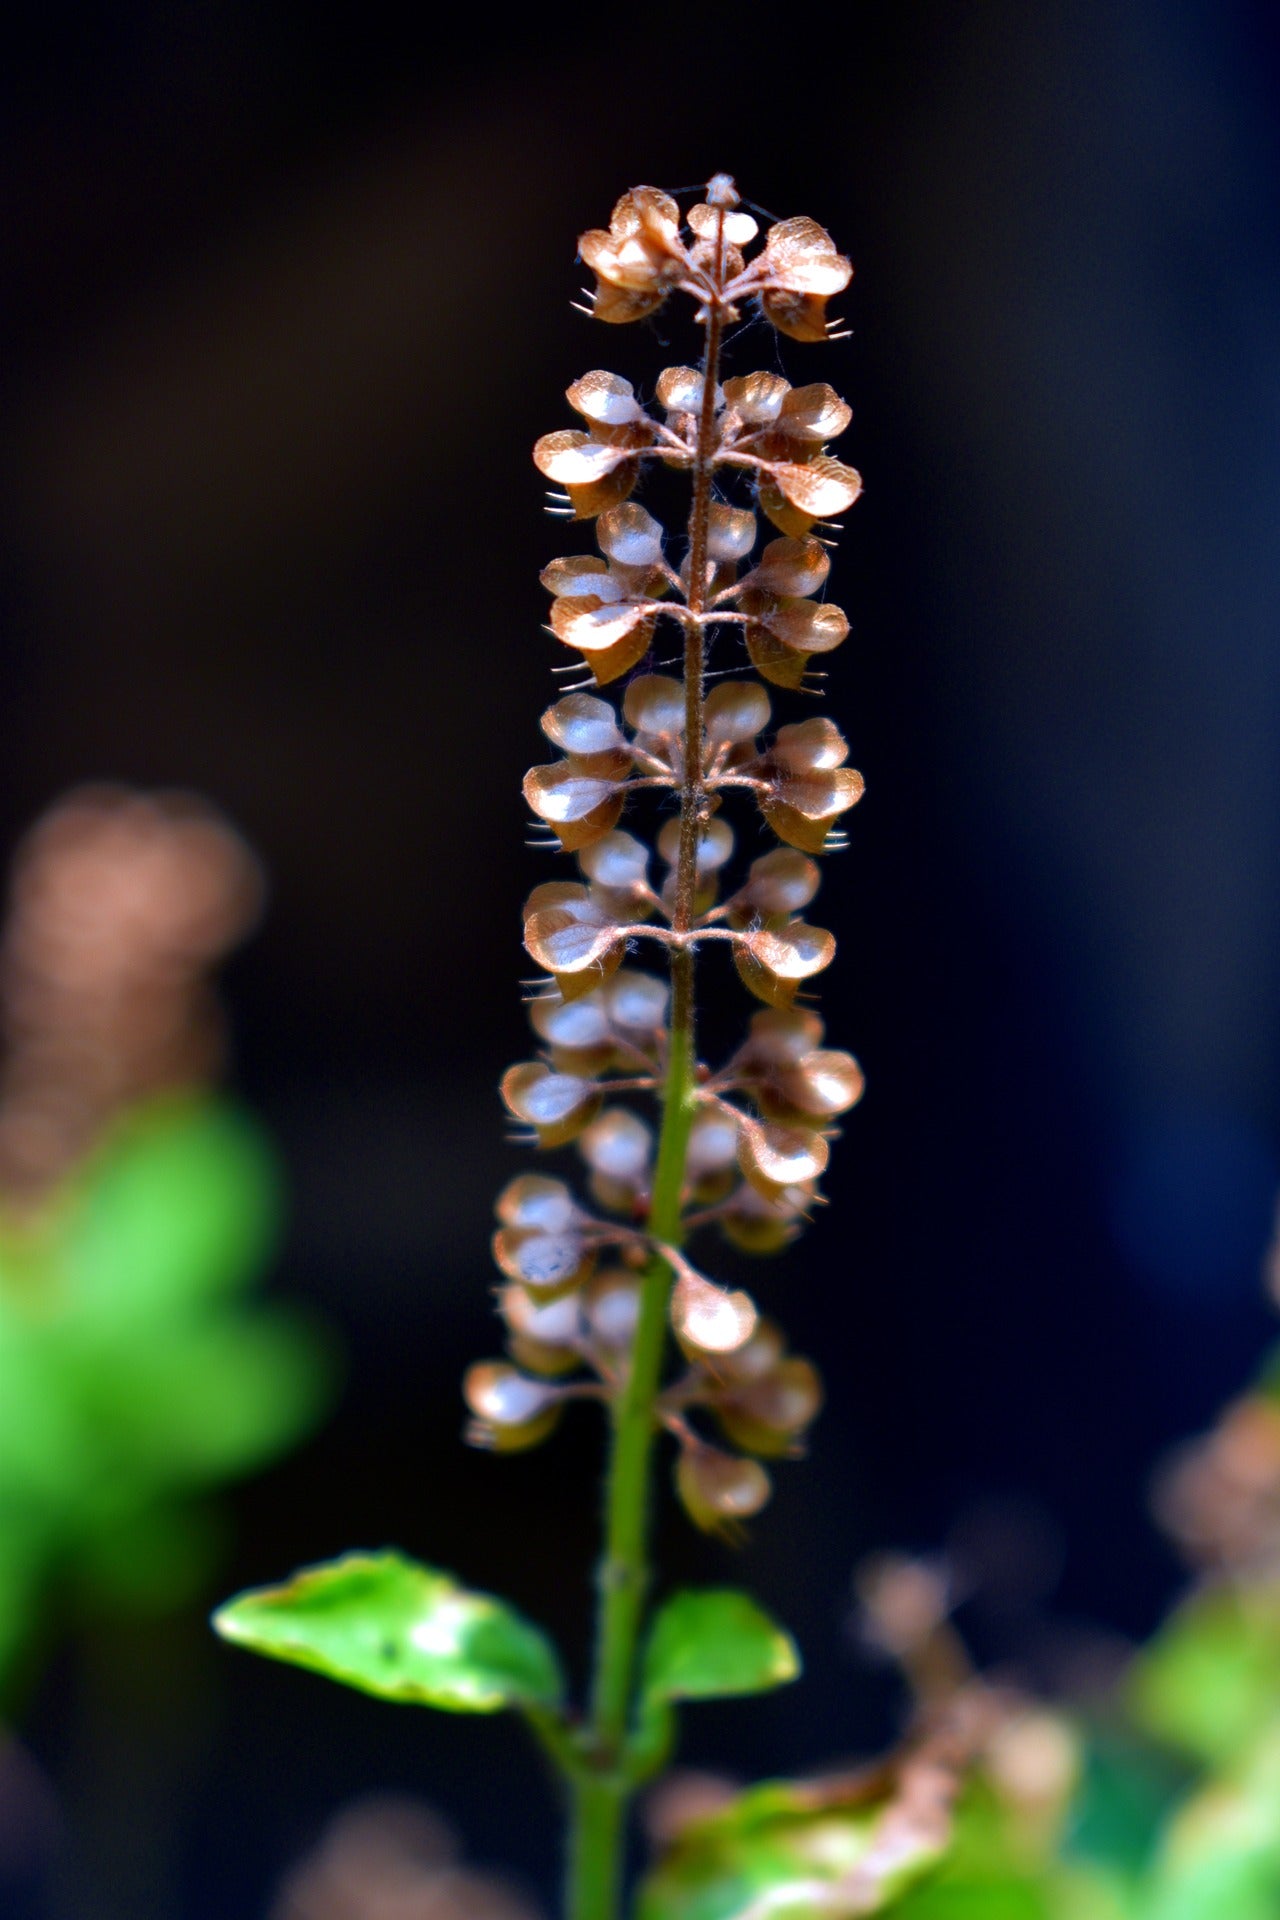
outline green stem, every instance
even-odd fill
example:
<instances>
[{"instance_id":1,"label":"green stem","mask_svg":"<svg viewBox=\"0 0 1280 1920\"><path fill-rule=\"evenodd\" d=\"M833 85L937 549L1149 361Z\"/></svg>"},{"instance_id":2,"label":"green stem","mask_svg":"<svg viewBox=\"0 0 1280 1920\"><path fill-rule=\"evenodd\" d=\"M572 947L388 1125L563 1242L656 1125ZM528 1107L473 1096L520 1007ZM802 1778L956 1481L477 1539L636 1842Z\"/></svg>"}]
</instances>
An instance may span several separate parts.
<instances>
[{"instance_id":1,"label":"green stem","mask_svg":"<svg viewBox=\"0 0 1280 1920\"><path fill-rule=\"evenodd\" d=\"M599 1618L596 1663L585 1765L572 1782L573 1814L569 1870L568 1909L570 1920L611 1920L618 1911L624 1861L625 1819L631 1788L622 1771L634 1683L635 1657L648 1580L647 1545L650 1470L656 1431L653 1406L660 1386L672 1275L666 1261L654 1259L644 1274L630 1370L624 1389L613 1405L612 1448L606 1487L605 1547L598 1574ZM673 955L673 1023L650 1221L653 1236L673 1245L681 1238L681 1202L687 1144L695 1109L692 1020L692 953L679 949ZM677 997L688 1006L691 1015L677 1028L674 1018Z\"/></svg>"},{"instance_id":2,"label":"green stem","mask_svg":"<svg viewBox=\"0 0 1280 1920\"><path fill-rule=\"evenodd\" d=\"M638 1643L649 1579L648 1552L649 1491L673 1272L666 1261L656 1256L645 1270L629 1373L612 1406L612 1443L606 1483L605 1544L598 1574L598 1631L590 1717L582 1743L583 1763L571 1778L572 1809L567 1900L567 1920L617 1920L623 1884L627 1812L635 1784L627 1770ZM684 1237L682 1210L688 1142L697 1104L693 947L673 946L668 1055L648 1229L653 1241L677 1247ZM681 822L672 928L682 935L691 930L697 887L697 851L706 802L702 771L704 644L702 626L690 622L684 635L685 751L681 793ZM708 535L715 433L715 393L724 317L719 302L709 300L703 383L689 525L690 573L687 603L694 612L705 611Z\"/></svg>"}]
</instances>

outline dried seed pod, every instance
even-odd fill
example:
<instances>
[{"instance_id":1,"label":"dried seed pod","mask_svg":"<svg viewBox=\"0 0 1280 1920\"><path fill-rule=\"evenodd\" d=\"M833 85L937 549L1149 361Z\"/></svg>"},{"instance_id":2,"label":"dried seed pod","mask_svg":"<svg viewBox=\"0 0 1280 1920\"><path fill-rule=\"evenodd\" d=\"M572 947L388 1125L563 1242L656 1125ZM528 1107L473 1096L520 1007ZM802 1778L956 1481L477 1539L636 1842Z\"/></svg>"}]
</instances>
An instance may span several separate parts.
<instances>
[{"instance_id":1,"label":"dried seed pod","mask_svg":"<svg viewBox=\"0 0 1280 1920\"><path fill-rule=\"evenodd\" d=\"M581 1223L585 1218L566 1183L552 1177L538 1174L524 1174L510 1181L499 1196L495 1209L497 1217L503 1225L515 1228L537 1229L549 1233L561 1233Z\"/></svg>"},{"instance_id":2,"label":"dried seed pod","mask_svg":"<svg viewBox=\"0 0 1280 1920\"><path fill-rule=\"evenodd\" d=\"M740 1064L751 1073L776 1073L794 1066L822 1042L823 1026L817 1014L799 1006L767 1006L751 1016L747 1036L737 1055Z\"/></svg>"},{"instance_id":3,"label":"dried seed pod","mask_svg":"<svg viewBox=\"0 0 1280 1920\"><path fill-rule=\"evenodd\" d=\"M620 964L625 948L626 930L591 891L573 883L554 883L534 889L525 906L524 944L531 957L552 975L564 999L571 1000L595 988Z\"/></svg>"},{"instance_id":4,"label":"dried seed pod","mask_svg":"<svg viewBox=\"0 0 1280 1920\"><path fill-rule=\"evenodd\" d=\"M531 1001L529 1011L530 1025L552 1051L552 1065L556 1071L591 1078L609 1067L614 1055L614 1034L600 989L567 1003L557 991Z\"/></svg>"},{"instance_id":5,"label":"dried seed pod","mask_svg":"<svg viewBox=\"0 0 1280 1920\"><path fill-rule=\"evenodd\" d=\"M794 1067L820 1045L824 1029L822 1020L812 1010L793 1008L783 1009L767 1008L753 1014L749 1026L749 1035L737 1058L746 1069L770 1074Z\"/></svg>"},{"instance_id":6,"label":"dried seed pod","mask_svg":"<svg viewBox=\"0 0 1280 1920\"><path fill-rule=\"evenodd\" d=\"M780 1329L774 1322L763 1318L758 1321L749 1340L731 1354L719 1356L704 1369L709 1384L707 1398L711 1399L736 1390L771 1373L783 1359L785 1352L785 1341Z\"/></svg>"},{"instance_id":7,"label":"dried seed pod","mask_svg":"<svg viewBox=\"0 0 1280 1920\"><path fill-rule=\"evenodd\" d=\"M625 746L614 709L606 702L580 691L562 698L544 712L540 723L542 731L557 746L570 755L589 756L619 752Z\"/></svg>"},{"instance_id":8,"label":"dried seed pod","mask_svg":"<svg viewBox=\"0 0 1280 1920\"><path fill-rule=\"evenodd\" d=\"M575 1363L585 1327L585 1318L582 1295L578 1292L570 1292L553 1299L538 1298L519 1285L508 1285L499 1294L498 1309L512 1335L550 1353L559 1354L569 1366Z\"/></svg>"},{"instance_id":9,"label":"dried seed pod","mask_svg":"<svg viewBox=\"0 0 1280 1920\"><path fill-rule=\"evenodd\" d=\"M761 812L773 831L790 846L812 853L822 852L835 821L860 800L864 791L863 777L854 769L838 768L805 778L783 777L777 780L771 792L759 796Z\"/></svg>"},{"instance_id":10,"label":"dried seed pod","mask_svg":"<svg viewBox=\"0 0 1280 1920\"><path fill-rule=\"evenodd\" d=\"M770 470L761 469L757 471L756 496L758 506L778 532L789 537L802 538L808 537L820 516L792 503L784 494Z\"/></svg>"},{"instance_id":11,"label":"dried seed pod","mask_svg":"<svg viewBox=\"0 0 1280 1920\"><path fill-rule=\"evenodd\" d=\"M788 916L802 910L814 898L820 884L820 872L815 863L798 851L783 846L757 858L748 870L748 878L731 903L730 924L744 925L761 916Z\"/></svg>"},{"instance_id":12,"label":"dried seed pod","mask_svg":"<svg viewBox=\"0 0 1280 1920\"><path fill-rule=\"evenodd\" d=\"M645 660L652 644L654 620L646 619L633 628L625 637L604 650L589 652L584 655L584 663L590 670L597 686L606 686L630 673Z\"/></svg>"},{"instance_id":13,"label":"dried seed pod","mask_svg":"<svg viewBox=\"0 0 1280 1920\"><path fill-rule=\"evenodd\" d=\"M861 479L857 472L829 456L822 455L805 463L773 462L768 471L783 498L802 513L815 519L827 519L851 506L861 492Z\"/></svg>"},{"instance_id":14,"label":"dried seed pod","mask_svg":"<svg viewBox=\"0 0 1280 1920\"><path fill-rule=\"evenodd\" d=\"M624 289L602 281L592 297L593 318L612 324L624 324L648 317L661 306L666 296L664 291L654 291L638 289Z\"/></svg>"},{"instance_id":15,"label":"dried seed pod","mask_svg":"<svg viewBox=\"0 0 1280 1920\"><path fill-rule=\"evenodd\" d=\"M799 295L782 292L767 292L761 296L761 309L767 319L780 331L792 338L809 343L820 343L829 338L833 323L827 319L827 297L814 295Z\"/></svg>"},{"instance_id":16,"label":"dried seed pod","mask_svg":"<svg viewBox=\"0 0 1280 1920\"><path fill-rule=\"evenodd\" d=\"M553 1430L562 1410L557 1390L544 1381L531 1378L504 1362L477 1363L468 1369L463 1382L464 1398L474 1417L466 1433L471 1444L499 1451L518 1451L539 1444Z\"/></svg>"},{"instance_id":17,"label":"dried seed pod","mask_svg":"<svg viewBox=\"0 0 1280 1920\"><path fill-rule=\"evenodd\" d=\"M625 802L625 780L631 764L629 755L621 751L569 756L560 761L531 768L524 777L523 796L533 812L551 827L566 852L589 845L614 829Z\"/></svg>"},{"instance_id":18,"label":"dried seed pod","mask_svg":"<svg viewBox=\"0 0 1280 1920\"><path fill-rule=\"evenodd\" d=\"M646 888L648 880L648 851L640 840L625 832L613 831L583 849L579 857L581 867L590 880L609 891L623 893Z\"/></svg>"},{"instance_id":19,"label":"dried seed pod","mask_svg":"<svg viewBox=\"0 0 1280 1920\"><path fill-rule=\"evenodd\" d=\"M734 834L728 823L717 816L712 816L701 824L698 834L696 857L698 875L714 873L728 861L734 851ZM658 836L658 853L663 860L672 865L678 860L681 828L678 819L672 818L665 822Z\"/></svg>"},{"instance_id":20,"label":"dried seed pod","mask_svg":"<svg viewBox=\"0 0 1280 1920\"><path fill-rule=\"evenodd\" d=\"M750 553L755 541L757 528L755 515L748 510L717 504L710 509L707 538L708 557L718 563L737 563Z\"/></svg>"},{"instance_id":21,"label":"dried seed pod","mask_svg":"<svg viewBox=\"0 0 1280 1920\"><path fill-rule=\"evenodd\" d=\"M779 418L784 403L791 390L790 383L780 376L763 371L727 380L723 385L726 401L749 427L769 427Z\"/></svg>"},{"instance_id":22,"label":"dried seed pod","mask_svg":"<svg viewBox=\"0 0 1280 1920\"><path fill-rule=\"evenodd\" d=\"M502 1098L513 1115L535 1129L540 1146L547 1148L562 1145L576 1137L598 1109L602 1095L593 1082L570 1075L554 1073L541 1062L527 1062L509 1068L501 1082Z\"/></svg>"},{"instance_id":23,"label":"dried seed pod","mask_svg":"<svg viewBox=\"0 0 1280 1920\"><path fill-rule=\"evenodd\" d=\"M618 598L596 602L587 595L560 595L552 605L549 625L558 640L588 655L604 655L630 637L653 617L647 601Z\"/></svg>"},{"instance_id":24,"label":"dried seed pod","mask_svg":"<svg viewBox=\"0 0 1280 1920\"><path fill-rule=\"evenodd\" d=\"M708 1180L726 1173L737 1165L739 1120L726 1106L703 1106L696 1115L691 1126L686 1156L686 1175L691 1185L700 1186Z\"/></svg>"},{"instance_id":25,"label":"dried seed pod","mask_svg":"<svg viewBox=\"0 0 1280 1920\"><path fill-rule=\"evenodd\" d=\"M827 1167L830 1149L824 1136L805 1127L790 1126L777 1122L748 1122L743 1125L739 1139L739 1164L746 1179L767 1197L774 1192L817 1179Z\"/></svg>"},{"instance_id":26,"label":"dried seed pod","mask_svg":"<svg viewBox=\"0 0 1280 1920\"><path fill-rule=\"evenodd\" d=\"M659 565L663 556L664 531L659 522L643 508L633 503L627 503L603 513L597 523L596 536L601 549L613 561L626 567L651 568Z\"/></svg>"},{"instance_id":27,"label":"dried seed pod","mask_svg":"<svg viewBox=\"0 0 1280 1920\"><path fill-rule=\"evenodd\" d=\"M679 366L666 369L658 378L656 392L659 404L669 413L699 414L703 399L703 379L700 370ZM718 407L723 406L724 396L717 388L716 401Z\"/></svg>"},{"instance_id":28,"label":"dried seed pod","mask_svg":"<svg viewBox=\"0 0 1280 1920\"><path fill-rule=\"evenodd\" d=\"M766 234L762 263L764 274L772 288L798 293L828 297L844 289L852 276L852 266L847 258L838 254L830 235L809 217L797 217L776 222Z\"/></svg>"},{"instance_id":29,"label":"dried seed pod","mask_svg":"<svg viewBox=\"0 0 1280 1920\"><path fill-rule=\"evenodd\" d=\"M544 435L535 444L533 457L535 464L544 477L566 488L585 488L600 483L628 461L630 455L627 447L602 441L578 429L564 429Z\"/></svg>"},{"instance_id":30,"label":"dried seed pod","mask_svg":"<svg viewBox=\"0 0 1280 1920\"><path fill-rule=\"evenodd\" d=\"M801 1185L765 1192L744 1181L721 1209L717 1220L724 1236L738 1251L757 1256L770 1256L780 1251L796 1236L799 1221L806 1217L815 1197L812 1185Z\"/></svg>"},{"instance_id":31,"label":"dried seed pod","mask_svg":"<svg viewBox=\"0 0 1280 1920\"><path fill-rule=\"evenodd\" d=\"M624 1354L630 1350L639 1314L640 1285L636 1275L622 1268L608 1268L597 1273L582 1294L582 1306L591 1339L608 1353Z\"/></svg>"},{"instance_id":32,"label":"dried seed pod","mask_svg":"<svg viewBox=\"0 0 1280 1920\"><path fill-rule=\"evenodd\" d=\"M770 764L792 773L802 774L834 769L842 766L848 757L848 745L835 723L825 716L815 716L804 721L780 727L769 755Z\"/></svg>"},{"instance_id":33,"label":"dried seed pod","mask_svg":"<svg viewBox=\"0 0 1280 1920\"><path fill-rule=\"evenodd\" d=\"M604 988L612 1022L629 1040L650 1039L664 1030L670 994L669 983L664 979L629 968L621 968Z\"/></svg>"},{"instance_id":34,"label":"dried seed pod","mask_svg":"<svg viewBox=\"0 0 1280 1920\"><path fill-rule=\"evenodd\" d=\"M781 1360L773 1370L716 1401L714 1413L728 1440L746 1452L770 1458L795 1454L799 1437L817 1416L823 1400L822 1383L815 1367L807 1360L795 1355Z\"/></svg>"},{"instance_id":35,"label":"dried seed pod","mask_svg":"<svg viewBox=\"0 0 1280 1920\"><path fill-rule=\"evenodd\" d=\"M570 1231L551 1233L535 1228L504 1227L493 1236L492 1249L495 1262L508 1279L541 1298L554 1298L575 1290L589 1278L594 1266L594 1254L580 1234Z\"/></svg>"},{"instance_id":36,"label":"dried seed pod","mask_svg":"<svg viewBox=\"0 0 1280 1920\"><path fill-rule=\"evenodd\" d=\"M576 520L592 519L625 501L633 490L639 477L640 463L638 458L629 455L611 471L596 480L588 482L564 482L562 495L550 495L549 506L562 515L567 507L569 517Z\"/></svg>"},{"instance_id":37,"label":"dried seed pod","mask_svg":"<svg viewBox=\"0 0 1280 1920\"><path fill-rule=\"evenodd\" d=\"M802 599L818 592L826 581L830 568L830 557L820 542L810 536L778 538L767 543L756 566L744 582L771 595Z\"/></svg>"},{"instance_id":38,"label":"dried seed pod","mask_svg":"<svg viewBox=\"0 0 1280 1920\"><path fill-rule=\"evenodd\" d=\"M704 717L708 745L711 749L751 743L769 724L771 709L767 693L753 681L726 681L719 684L710 692L705 702Z\"/></svg>"},{"instance_id":39,"label":"dried seed pod","mask_svg":"<svg viewBox=\"0 0 1280 1920\"><path fill-rule=\"evenodd\" d=\"M734 949L735 964L743 981L757 997L774 1006L789 1006L801 983L829 966L835 951L835 939L829 932L798 921L777 929L763 927L746 934Z\"/></svg>"},{"instance_id":40,"label":"dried seed pod","mask_svg":"<svg viewBox=\"0 0 1280 1920\"><path fill-rule=\"evenodd\" d=\"M653 1150L653 1130L628 1108L616 1107L605 1108L578 1137L578 1148L587 1164L608 1183L634 1190L647 1185Z\"/></svg>"},{"instance_id":41,"label":"dried seed pod","mask_svg":"<svg viewBox=\"0 0 1280 1920\"><path fill-rule=\"evenodd\" d=\"M641 735L659 739L683 734L685 715L684 689L681 682L665 675L649 674L633 679L628 686L623 700L623 713L628 723Z\"/></svg>"},{"instance_id":42,"label":"dried seed pod","mask_svg":"<svg viewBox=\"0 0 1280 1920\"><path fill-rule=\"evenodd\" d=\"M579 253L601 284L592 304L596 316L614 323L642 317L660 306L670 287L691 264L679 237L680 218L677 204L659 189L641 187L624 194L614 207L609 230L589 230L579 236ZM629 305L603 297L608 289L632 295Z\"/></svg>"},{"instance_id":43,"label":"dried seed pod","mask_svg":"<svg viewBox=\"0 0 1280 1920\"><path fill-rule=\"evenodd\" d=\"M812 656L787 645L772 634L759 621L751 620L745 628L745 642L751 664L762 678L773 684L794 691L804 688Z\"/></svg>"},{"instance_id":44,"label":"dried seed pod","mask_svg":"<svg viewBox=\"0 0 1280 1920\"><path fill-rule=\"evenodd\" d=\"M610 571L606 562L596 555L563 556L550 562L540 573L541 584L556 597L583 598L601 603L619 601L627 597L623 585Z\"/></svg>"},{"instance_id":45,"label":"dried seed pod","mask_svg":"<svg viewBox=\"0 0 1280 1920\"><path fill-rule=\"evenodd\" d=\"M582 376L567 389L566 397L573 408L592 423L592 431L628 426L645 419L644 410L636 400L631 383L617 375L604 370L595 370Z\"/></svg>"},{"instance_id":46,"label":"dried seed pod","mask_svg":"<svg viewBox=\"0 0 1280 1920\"><path fill-rule=\"evenodd\" d=\"M778 430L789 438L822 445L842 434L850 423L853 411L827 383L817 383L791 390L785 398L777 422Z\"/></svg>"},{"instance_id":47,"label":"dried seed pod","mask_svg":"<svg viewBox=\"0 0 1280 1920\"><path fill-rule=\"evenodd\" d=\"M700 1442L682 1447L676 1470L676 1488L689 1517L701 1530L734 1539L741 1534L741 1523L761 1511L771 1495L771 1485L768 1474L758 1461L727 1453Z\"/></svg>"},{"instance_id":48,"label":"dried seed pod","mask_svg":"<svg viewBox=\"0 0 1280 1920\"><path fill-rule=\"evenodd\" d=\"M627 1108L613 1107L601 1113L579 1140L580 1150L590 1169L589 1186L596 1205L629 1218L642 1218L648 1195L653 1148L652 1128Z\"/></svg>"},{"instance_id":49,"label":"dried seed pod","mask_svg":"<svg viewBox=\"0 0 1280 1920\"><path fill-rule=\"evenodd\" d=\"M673 1328L682 1347L694 1357L732 1353L749 1339L757 1320L756 1308L747 1293L719 1288L687 1267L679 1275L671 1295L671 1318Z\"/></svg>"},{"instance_id":50,"label":"dried seed pod","mask_svg":"<svg viewBox=\"0 0 1280 1920\"><path fill-rule=\"evenodd\" d=\"M801 599L784 601L759 616L759 622L773 638L792 651L805 654L824 653L834 650L848 637L849 623L843 610L831 603Z\"/></svg>"},{"instance_id":51,"label":"dried seed pod","mask_svg":"<svg viewBox=\"0 0 1280 1920\"><path fill-rule=\"evenodd\" d=\"M757 222L749 215L740 211L731 211L723 214L723 225L720 229L721 209L706 203L699 203L689 207L687 223L693 232L701 238L711 241L716 239L718 231L722 230L725 241L739 247L748 244L758 233Z\"/></svg>"},{"instance_id":52,"label":"dried seed pod","mask_svg":"<svg viewBox=\"0 0 1280 1920\"><path fill-rule=\"evenodd\" d=\"M771 1094L788 1109L821 1121L836 1117L854 1107L863 1096L865 1082L859 1064L851 1054L836 1050L813 1050L794 1064L774 1074L769 1082Z\"/></svg>"}]
</instances>

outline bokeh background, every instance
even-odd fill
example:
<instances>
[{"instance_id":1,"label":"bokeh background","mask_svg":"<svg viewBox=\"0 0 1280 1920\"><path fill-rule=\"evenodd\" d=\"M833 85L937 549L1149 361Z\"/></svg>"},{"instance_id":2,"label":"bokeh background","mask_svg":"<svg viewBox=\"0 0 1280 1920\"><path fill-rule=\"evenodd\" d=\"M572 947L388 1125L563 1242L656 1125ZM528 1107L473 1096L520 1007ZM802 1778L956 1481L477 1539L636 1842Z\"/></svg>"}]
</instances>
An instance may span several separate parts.
<instances>
[{"instance_id":1,"label":"bokeh background","mask_svg":"<svg viewBox=\"0 0 1280 1920\"><path fill-rule=\"evenodd\" d=\"M818 904L841 944L823 999L833 1043L859 1053L870 1088L835 1157L828 1210L793 1255L758 1271L759 1295L824 1367L832 1396L807 1466L786 1468L740 1562L666 1514L660 1532L671 1577L745 1578L800 1636L810 1677L775 1700L688 1715L688 1754L753 1775L864 1750L892 1725L892 1698L849 1632L851 1569L873 1545L952 1546L987 1587L972 1624L985 1657L1039 1670L1153 1624L1180 1577L1146 1515L1152 1464L1242 1382L1274 1331L1258 1278L1277 1186L1280 758L1280 36L1273 13L1222 0L1057 0L763 10L523 8L515 19L224 0L26 12L2 73L1 834L7 844L64 788L90 777L197 788L225 808L265 858L274 891L262 932L229 973L237 1089L279 1137L293 1200L277 1291L321 1308L347 1344L346 1393L322 1435L237 1496L226 1591L351 1545L394 1543L508 1592L580 1650L586 1636L599 1432L587 1414L527 1459L499 1462L461 1447L460 1369L496 1347L486 1246L493 1191L517 1166L492 1089L525 1046L517 905L538 876L518 795L556 663L537 568L576 543L543 517L530 442L568 419L562 388L596 364L642 378L694 351L676 319L608 333L575 315L574 237L637 180L679 187L726 167L775 214L811 213L855 259L850 343L823 354L781 343L792 378L829 378L856 406L843 451L867 476L833 582L855 625L828 684L869 789ZM555 1838L537 1762L507 1728L394 1711L217 1646L193 1616L97 1671L68 1651L33 1702L24 1737L58 1793L39 1867L22 1866L24 1911L106 1920L249 1920L337 1805L369 1786L418 1792L544 1898L555 1884ZM742 371L778 352L761 328L740 339Z\"/></svg>"}]
</instances>

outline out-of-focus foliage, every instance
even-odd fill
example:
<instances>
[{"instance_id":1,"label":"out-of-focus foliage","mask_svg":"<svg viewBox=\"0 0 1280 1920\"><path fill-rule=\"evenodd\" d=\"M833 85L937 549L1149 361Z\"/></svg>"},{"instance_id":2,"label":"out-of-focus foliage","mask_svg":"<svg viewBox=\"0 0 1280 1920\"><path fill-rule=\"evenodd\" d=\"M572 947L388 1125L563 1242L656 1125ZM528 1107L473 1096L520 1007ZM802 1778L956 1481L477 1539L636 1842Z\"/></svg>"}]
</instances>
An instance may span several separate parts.
<instances>
[{"instance_id":1,"label":"out-of-focus foliage","mask_svg":"<svg viewBox=\"0 0 1280 1920\"><path fill-rule=\"evenodd\" d=\"M640 1920L849 1920L871 1912L903 1920L1274 1920L1280 1913L1280 1416L1273 1359L1253 1391L1231 1404L1212 1433L1184 1448L1160 1478L1157 1507L1198 1572L1197 1584L1127 1668L1115 1697L1085 1710L1037 1703L974 1677L946 1615L945 1586L934 1567L886 1559L864 1584L869 1636L900 1661L916 1696L916 1725L897 1759L856 1775L754 1786L667 1828L640 1899Z\"/></svg>"},{"instance_id":2,"label":"out-of-focus foliage","mask_svg":"<svg viewBox=\"0 0 1280 1920\"><path fill-rule=\"evenodd\" d=\"M763 1920L766 1914L785 1920L814 1920L881 1911L921 1872L935 1862L946 1843L951 1782L917 1774L913 1781L904 1769L904 1786L861 1777L809 1782L774 1781L754 1787L685 1830L642 1890L639 1920Z\"/></svg>"},{"instance_id":3,"label":"out-of-focus foliage","mask_svg":"<svg viewBox=\"0 0 1280 1920\"><path fill-rule=\"evenodd\" d=\"M207 1575L220 1538L216 1515L203 1500L211 1489L266 1462L304 1431L320 1411L329 1367L314 1330L291 1311L245 1299L275 1244L279 1199L275 1159L261 1132L240 1112L206 1097L156 1101L121 1120L80 1170L40 1211L0 1215L0 1673L7 1680L62 1616L87 1609L163 1610L191 1598Z\"/></svg>"}]
</instances>

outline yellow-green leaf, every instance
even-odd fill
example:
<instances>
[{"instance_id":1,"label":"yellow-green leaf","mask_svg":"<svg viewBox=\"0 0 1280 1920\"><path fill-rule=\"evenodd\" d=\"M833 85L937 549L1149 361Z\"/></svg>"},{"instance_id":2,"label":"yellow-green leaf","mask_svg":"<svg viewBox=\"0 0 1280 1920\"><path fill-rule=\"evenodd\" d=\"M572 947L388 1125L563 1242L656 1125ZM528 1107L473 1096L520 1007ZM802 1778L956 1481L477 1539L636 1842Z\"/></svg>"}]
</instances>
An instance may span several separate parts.
<instances>
[{"instance_id":1,"label":"yellow-green leaf","mask_svg":"<svg viewBox=\"0 0 1280 1920\"><path fill-rule=\"evenodd\" d=\"M793 1640L747 1594L733 1588L678 1591L658 1612L651 1631L644 1663L643 1686L648 1699L667 1701L751 1694L769 1690L797 1678L801 1663Z\"/></svg>"},{"instance_id":2,"label":"yellow-green leaf","mask_svg":"<svg viewBox=\"0 0 1280 1920\"><path fill-rule=\"evenodd\" d=\"M562 1694L562 1681L556 1654L544 1635L502 1601L461 1587L452 1576L391 1551L352 1554L302 1571L282 1586L248 1591L219 1609L212 1622L221 1637L268 1656L320 1672L350 1687L393 1701L421 1704L458 1712L493 1712L508 1707L555 1707Z\"/></svg>"}]
</instances>

